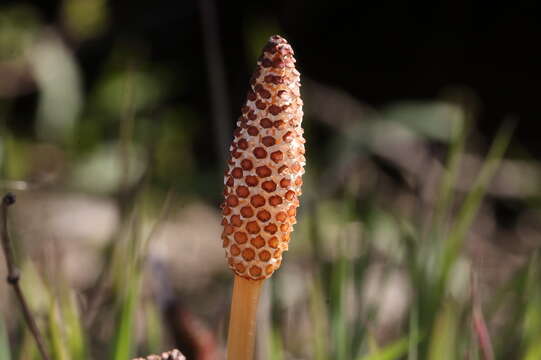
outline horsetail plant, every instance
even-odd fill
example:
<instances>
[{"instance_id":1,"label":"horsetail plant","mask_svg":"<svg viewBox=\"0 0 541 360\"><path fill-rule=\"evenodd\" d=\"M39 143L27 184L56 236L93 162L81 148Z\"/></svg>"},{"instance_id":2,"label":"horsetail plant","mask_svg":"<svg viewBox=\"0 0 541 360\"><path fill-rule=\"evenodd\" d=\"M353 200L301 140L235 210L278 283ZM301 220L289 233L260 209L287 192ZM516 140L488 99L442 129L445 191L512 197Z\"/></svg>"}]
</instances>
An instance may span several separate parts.
<instances>
[{"instance_id":1,"label":"horsetail plant","mask_svg":"<svg viewBox=\"0 0 541 360\"><path fill-rule=\"evenodd\" d=\"M229 266L235 274L228 338L228 360L248 360L252 358L255 332L255 317L261 286L281 265L283 252L287 250L291 232L296 221L296 210L299 204L305 161L303 130L301 126L303 114L300 93L300 74L296 69L293 49L284 38L275 35L270 38L257 62L257 66L251 79L245 106L241 108L242 114L237 122L224 181L223 226L222 240Z\"/></svg>"}]
</instances>

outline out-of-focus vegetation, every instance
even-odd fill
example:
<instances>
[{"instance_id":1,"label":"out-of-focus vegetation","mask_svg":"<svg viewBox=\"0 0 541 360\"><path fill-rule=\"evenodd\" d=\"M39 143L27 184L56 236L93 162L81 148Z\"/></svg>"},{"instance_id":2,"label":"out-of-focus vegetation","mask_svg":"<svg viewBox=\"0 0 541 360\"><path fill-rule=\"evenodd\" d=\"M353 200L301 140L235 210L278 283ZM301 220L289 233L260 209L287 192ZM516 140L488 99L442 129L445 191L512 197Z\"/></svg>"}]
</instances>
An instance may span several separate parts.
<instances>
[{"instance_id":1,"label":"out-of-focus vegetation","mask_svg":"<svg viewBox=\"0 0 541 360\"><path fill-rule=\"evenodd\" d=\"M111 23L108 8L103 0L63 1L60 24L47 26L37 8L20 4L0 7L0 189L19 196L10 218L10 232L15 243L24 289L53 359L123 359L178 347L191 359L222 359L232 276L225 266L219 235L222 170L219 137L201 123L203 115L178 93L189 92L192 84L175 82L180 71L175 65L146 57L146 44L115 43L90 87L80 68L85 56L78 47L104 35ZM348 360L486 359L491 349L495 359L541 359L541 282L539 208L541 167L538 161L521 155L520 144L512 141L514 119L506 119L496 137L487 140L476 128L477 97L467 88L449 88L437 99L395 102L380 108L371 107L342 90L321 84L315 76L303 78L308 164L299 222L282 268L266 285L259 315L257 359L325 359ZM33 340L22 320L7 283L0 284L0 359L39 359ZM251 63L264 38L281 30L275 21L246 23L247 62Z\"/></svg>"}]
</instances>

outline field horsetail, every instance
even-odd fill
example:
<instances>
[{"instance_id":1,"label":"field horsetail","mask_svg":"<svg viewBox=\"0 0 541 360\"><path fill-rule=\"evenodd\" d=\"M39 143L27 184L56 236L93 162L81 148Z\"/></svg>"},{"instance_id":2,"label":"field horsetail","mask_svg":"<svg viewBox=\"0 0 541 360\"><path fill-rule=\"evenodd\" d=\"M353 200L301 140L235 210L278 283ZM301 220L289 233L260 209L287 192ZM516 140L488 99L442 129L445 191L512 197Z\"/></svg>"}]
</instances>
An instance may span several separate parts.
<instances>
[{"instance_id":1,"label":"field horsetail","mask_svg":"<svg viewBox=\"0 0 541 360\"><path fill-rule=\"evenodd\" d=\"M303 130L301 126L303 114L300 93L300 74L296 69L293 49L284 38L277 35L270 38L257 62L257 66L251 79L245 105L241 109L242 114L238 120L230 150L230 157L224 180L223 226L222 241L228 264L235 274L228 343L228 360L247 360L252 358L256 310L261 286L264 280L270 277L281 265L283 252L287 250L293 226L296 222L296 210L299 204L305 161Z\"/></svg>"}]
</instances>

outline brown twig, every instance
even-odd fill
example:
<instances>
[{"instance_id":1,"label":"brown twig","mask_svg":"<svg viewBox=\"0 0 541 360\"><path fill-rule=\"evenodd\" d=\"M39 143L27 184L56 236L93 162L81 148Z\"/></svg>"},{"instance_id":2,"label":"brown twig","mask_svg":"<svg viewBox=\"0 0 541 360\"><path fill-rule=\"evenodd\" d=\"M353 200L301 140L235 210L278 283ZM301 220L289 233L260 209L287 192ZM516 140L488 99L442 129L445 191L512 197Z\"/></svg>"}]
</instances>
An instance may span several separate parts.
<instances>
[{"instance_id":1,"label":"brown twig","mask_svg":"<svg viewBox=\"0 0 541 360\"><path fill-rule=\"evenodd\" d=\"M5 257L8 275L7 280L8 284L13 287L16 297L19 303L25 320L37 344L38 349L43 359L48 360L50 359L45 349L44 342L40 332L35 321L19 284L20 277L20 273L16 266L13 251L11 240L8 233L7 224L8 207L15 203L15 196L9 192L3 197L1 207L1 220L2 224L1 237L2 247Z\"/></svg>"}]
</instances>

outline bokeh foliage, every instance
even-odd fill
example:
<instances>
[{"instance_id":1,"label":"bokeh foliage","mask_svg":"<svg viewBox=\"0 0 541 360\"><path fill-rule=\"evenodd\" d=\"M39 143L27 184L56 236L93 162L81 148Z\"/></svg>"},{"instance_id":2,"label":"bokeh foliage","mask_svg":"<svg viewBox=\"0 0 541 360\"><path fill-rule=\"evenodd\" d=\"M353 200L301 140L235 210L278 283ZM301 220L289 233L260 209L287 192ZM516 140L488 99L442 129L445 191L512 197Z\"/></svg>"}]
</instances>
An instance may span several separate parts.
<instances>
[{"instance_id":1,"label":"bokeh foliage","mask_svg":"<svg viewBox=\"0 0 541 360\"><path fill-rule=\"evenodd\" d=\"M520 144L512 143L513 121L506 121L494 139L483 138L476 126L472 96L465 89L424 101L398 101L376 110L338 89L323 86L313 73L305 82L308 165L300 217L284 266L268 283L258 351L260 359L414 360L421 359L484 359L479 330L471 320L477 300L490 334L496 359L539 359L541 355L541 293L538 231L525 235L530 246L507 276L479 290L475 279L484 277L483 259L492 255L475 250L477 243L506 232L478 230L483 219L500 229L490 200L510 197L538 219L540 188L535 176L540 166L535 159L505 155L520 153ZM12 228L23 276L23 285L54 359L112 358L120 360L179 344L168 323L176 320L163 313L163 280L153 268L152 249L154 238L167 213L192 204L209 204L218 219L222 168L205 113L191 99L190 70L150 56L151 44L119 35L91 80L83 72L84 46L108 33L111 19L105 0L66 0L61 5L62 24L48 27L35 7L17 4L0 8L0 161L2 190L30 194L27 200L40 193L84 194L112 202L120 217L112 236L97 249L100 267L80 270L96 273L95 281L85 289L73 285L54 263L62 250L35 260L36 248L47 247L38 240L28 245L17 242L27 231L20 221ZM184 284L173 284L168 295L202 318L221 346L226 313L210 310L227 301L230 278L224 262L223 270L213 271L200 303ZM0 359L39 359L33 341L16 311L7 311L0 316ZM246 53L241 61L251 65L264 38L283 29L271 18L245 22ZM517 160L530 170L507 175L506 191L529 190L517 195L502 195L492 188L494 180L502 178L501 169L516 169ZM204 62L204 54L186 49L186 55ZM186 269L192 277L199 277L199 269ZM3 287L2 298L9 299L9 288ZM16 307L11 301L3 310ZM476 166L464 166L473 159ZM217 232L215 246L221 246Z\"/></svg>"}]
</instances>

